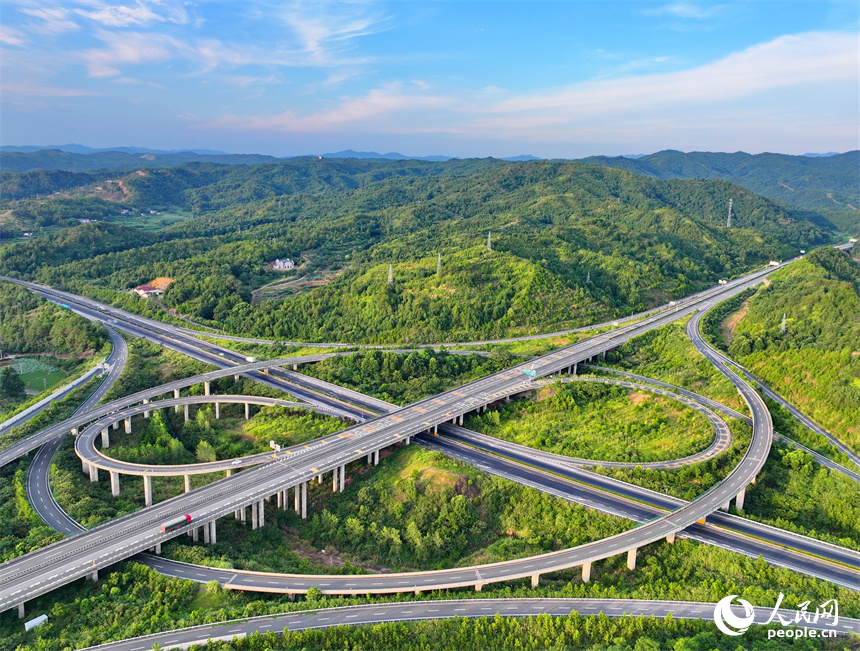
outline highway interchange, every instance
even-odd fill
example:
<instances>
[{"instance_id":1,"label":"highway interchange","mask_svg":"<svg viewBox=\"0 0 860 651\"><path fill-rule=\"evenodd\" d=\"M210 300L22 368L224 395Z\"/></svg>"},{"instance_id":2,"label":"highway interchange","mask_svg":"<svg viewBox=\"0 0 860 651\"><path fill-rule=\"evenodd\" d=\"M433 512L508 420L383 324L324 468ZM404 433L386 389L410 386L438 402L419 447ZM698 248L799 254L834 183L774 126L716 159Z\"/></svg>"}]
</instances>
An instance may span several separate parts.
<instances>
[{"instance_id":1,"label":"highway interchange","mask_svg":"<svg viewBox=\"0 0 860 651\"><path fill-rule=\"evenodd\" d=\"M467 412L534 388L529 378L522 375L522 365L491 376L344 431L332 445L316 445L314 450L300 455L297 461L270 463L217 483L216 495L230 485L229 497L207 495L205 487L96 529L93 539L110 538L103 544L79 541L92 533L74 536L79 552L46 552L43 560L29 561L31 569L41 567L50 557L54 574L48 581L30 583L39 586L27 593L29 599L69 580L76 572L57 570L60 560L75 555L71 562L63 560L64 567L92 560L78 576L82 576L156 543L157 536L142 536L137 546L128 544L128 534L113 532L118 530L136 536L164 518L190 508L206 508L196 520L220 517L234 511L239 503L246 505L285 488L294 488L326 471L332 471L394 442L423 433L422 439L438 446L451 445L439 437L428 437L425 432L442 424L442 431L458 429L447 423ZM697 538L695 527L706 531L713 528L692 523L711 514L729 499L739 494L758 472L766 457L773 434L767 411L757 394L725 365L725 360L714 351L710 354L696 340L698 329L694 326L690 336L705 355L733 381L750 406L754 425L753 442L743 461L719 487L689 504L665 504L661 507L675 510L655 518L654 510L633 516L635 520L651 519L648 524L612 538L562 552L500 564L503 568L488 566L429 573L412 573L401 575L330 577L316 585L326 592L361 594L368 592L398 592L473 585L477 588L492 581L530 576L535 584L540 573L580 565L589 567L592 561L629 550L634 564L636 547L685 530L684 535ZM534 360L527 365L538 377L553 374L589 359L648 329L667 323L699 309L691 324L712 305L746 286L759 282L762 273L754 277L706 292L702 300L691 297L671 311L667 310L629 325ZM299 397L333 410L339 417L363 420L370 410L387 411L393 407L354 392L344 391L295 373L285 372L278 378L255 376L281 386L288 381L291 394L298 386ZM189 335L165 334L172 326L134 324L142 318L131 315L119 322L116 309L110 308L115 325L130 332L137 327L147 337L165 343L163 337L167 335L173 348L191 347L196 358L216 363L224 360L226 348L188 344ZM0 586L0 604L8 608L21 598L7 586L10 568L16 578L27 574L17 559L4 565ZM286 577L279 590L304 593L314 577ZM105 309L74 296L84 304L74 306L93 318L104 317ZM275 362L249 365L257 369L273 367ZM860 585L848 577L849 587ZM49 455L46 445L39 454ZM57 433L47 440L59 441ZM243 499L234 499L237 492L243 495ZM849 558L849 564L856 565L856 559ZM320 390L327 394L321 401ZM556 466L551 472L561 474ZM88 428L98 428L98 422ZM626 517L631 517L629 505ZM140 404L133 409L143 410Z\"/></svg>"}]
</instances>

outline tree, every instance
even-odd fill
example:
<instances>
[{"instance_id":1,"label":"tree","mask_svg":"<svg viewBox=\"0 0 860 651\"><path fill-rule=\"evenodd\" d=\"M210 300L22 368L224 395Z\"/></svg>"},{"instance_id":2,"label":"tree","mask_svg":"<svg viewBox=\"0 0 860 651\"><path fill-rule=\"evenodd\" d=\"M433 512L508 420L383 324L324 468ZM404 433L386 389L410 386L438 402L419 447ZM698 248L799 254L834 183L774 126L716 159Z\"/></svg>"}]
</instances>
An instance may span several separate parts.
<instances>
[{"instance_id":1,"label":"tree","mask_svg":"<svg viewBox=\"0 0 860 651\"><path fill-rule=\"evenodd\" d=\"M25 396L25 386L18 373L10 366L5 366L0 373L0 395L12 398L19 398Z\"/></svg>"}]
</instances>

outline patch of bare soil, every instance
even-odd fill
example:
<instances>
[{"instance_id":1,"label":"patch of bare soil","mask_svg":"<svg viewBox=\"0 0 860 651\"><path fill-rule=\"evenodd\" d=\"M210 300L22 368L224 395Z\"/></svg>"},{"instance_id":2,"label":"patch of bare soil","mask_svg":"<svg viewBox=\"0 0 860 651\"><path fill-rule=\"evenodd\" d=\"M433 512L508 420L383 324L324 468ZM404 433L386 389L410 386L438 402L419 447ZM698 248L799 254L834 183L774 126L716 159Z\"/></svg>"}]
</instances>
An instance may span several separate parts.
<instances>
[{"instance_id":1,"label":"patch of bare soil","mask_svg":"<svg viewBox=\"0 0 860 651\"><path fill-rule=\"evenodd\" d=\"M650 396L643 392L637 391L630 394L629 397L630 401L633 405L637 405L648 400Z\"/></svg>"},{"instance_id":2,"label":"patch of bare soil","mask_svg":"<svg viewBox=\"0 0 860 651\"><path fill-rule=\"evenodd\" d=\"M747 313L749 309L749 302L745 301L739 309L728 316L721 324L721 334L726 342L730 343L732 339L734 330L739 322L740 322Z\"/></svg>"},{"instance_id":3,"label":"patch of bare soil","mask_svg":"<svg viewBox=\"0 0 860 651\"><path fill-rule=\"evenodd\" d=\"M337 552L333 547L321 550L314 547L297 536L285 532L284 535L290 544L293 552L301 557L324 566L335 568L344 566L346 559ZM354 562L350 561L353 566L359 567L373 573L388 573L392 572L391 568L371 563L363 562Z\"/></svg>"}]
</instances>

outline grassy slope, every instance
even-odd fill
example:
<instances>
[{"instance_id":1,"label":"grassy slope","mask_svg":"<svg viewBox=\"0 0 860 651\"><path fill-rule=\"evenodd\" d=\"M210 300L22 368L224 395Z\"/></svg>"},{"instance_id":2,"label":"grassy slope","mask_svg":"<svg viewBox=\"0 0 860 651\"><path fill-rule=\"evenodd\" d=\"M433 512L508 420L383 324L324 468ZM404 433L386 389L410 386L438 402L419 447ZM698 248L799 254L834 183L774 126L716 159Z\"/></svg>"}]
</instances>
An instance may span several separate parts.
<instances>
[{"instance_id":1,"label":"grassy slope","mask_svg":"<svg viewBox=\"0 0 860 651\"><path fill-rule=\"evenodd\" d=\"M648 393L594 383L553 385L540 391L536 400L519 400L479 416L470 416L466 423L467 427L502 439L564 455L596 460L644 462L681 458L704 449L713 441L713 427L701 414L667 398Z\"/></svg>"}]
</instances>

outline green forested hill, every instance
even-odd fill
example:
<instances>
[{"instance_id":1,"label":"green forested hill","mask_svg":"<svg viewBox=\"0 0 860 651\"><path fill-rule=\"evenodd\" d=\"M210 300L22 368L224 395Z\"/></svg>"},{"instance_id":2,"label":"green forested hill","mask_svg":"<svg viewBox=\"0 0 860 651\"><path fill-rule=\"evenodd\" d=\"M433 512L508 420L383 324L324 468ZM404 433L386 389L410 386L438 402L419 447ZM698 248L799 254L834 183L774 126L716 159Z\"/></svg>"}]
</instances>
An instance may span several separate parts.
<instances>
[{"instance_id":1,"label":"green forested hill","mask_svg":"<svg viewBox=\"0 0 860 651\"><path fill-rule=\"evenodd\" d=\"M823 157L796 156L768 153L752 155L741 152L732 153L686 152L667 150L635 159L599 156L582 159L586 162L618 168L661 179L684 178L724 179L785 204L817 212L845 231L855 233L860 231L860 150Z\"/></svg>"},{"instance_id":2,"label":"green forested hill","mask_svg":"<svg viewBox=\"0 0 860 651\"><path fill-rule=\"evenodd\" d=\"M770 285L761 288L748 302L747 311L735 328L729 349L730 355L755 372L778 392L855 449L860 449L860 266L845 253L825 247L813 252L803 260L789 266L774 274ZM786 314L786 332L781 334L782 315Z\"/></svg>"},{"instance_id":3,"label":"green forested hill","mask_svg":"<svg viewBox=\"0 0 860 651\"><path fill-rule=\"evenodd\" d=\"M177 279L162 296L165 306L237 332L287 339L398 342L473 338L580 325L659 304L764 263L828 241L829 233L800 216L723 180L658 180L604 167L572 162L507 163L490 159L436 163L416 161L307 160L232 168L198 164L132 174L125 178L135 197L181 206L199 215L150 235L115 224L90 224L0 249L0 271L80 291L123 290L161 275ZM287 298L252 303L252 291L285 276L265 266L277 257L290 257L301 265L285 278L316 278L317 287L292 290ZM100 294L102 298L111 296L131 309L159 311L128 295ZM725 229L721 212L731 196L737 215L732 229ZM436 254L443 257L442 275L436 275ZM487 231L492 231L492 253L486 250ZM394 283L387 284L388 265L393 267Z\"/></svg>"}]
</instances>

